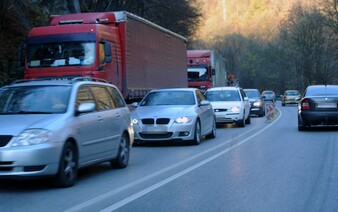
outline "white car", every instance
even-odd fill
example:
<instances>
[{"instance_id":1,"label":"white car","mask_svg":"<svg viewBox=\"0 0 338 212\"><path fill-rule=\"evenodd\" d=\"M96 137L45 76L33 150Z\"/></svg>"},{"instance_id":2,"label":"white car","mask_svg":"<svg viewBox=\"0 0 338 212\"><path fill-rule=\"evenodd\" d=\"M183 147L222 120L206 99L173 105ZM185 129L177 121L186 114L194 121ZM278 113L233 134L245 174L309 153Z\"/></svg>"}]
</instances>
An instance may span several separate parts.
<instances>
[{"instance_id":1,"label":"white car","mask_svg":"<svg viewBox=\"0 0 338 212\"><path fill-rule=\"evenodd\" d=\"M135 141L141 142L148 141L179 140L187 141L197 145L201 142L201 137L214 138L216 135L216 124L214 112L210 104L201 91L195 88L173 88L169 89L163 89L153 90L148 93L139 104L134 102L131 106L136 107L131 114L135 135Z\"/></svg>"},{"instance_id":2,"label":"white car","mask_svg":"<svg viewBox=\"0 0 338 212\"><path fill-rule=\"evenodd\" d=\"M207 90L205 94L206 98L211 104L213 108L216 115L216 123L236 123L240 127L245 127L245 125L251 123L250 114L250 105L249 100L242 88L236 87L215 87Z\"/></svg>"}]
</instances>

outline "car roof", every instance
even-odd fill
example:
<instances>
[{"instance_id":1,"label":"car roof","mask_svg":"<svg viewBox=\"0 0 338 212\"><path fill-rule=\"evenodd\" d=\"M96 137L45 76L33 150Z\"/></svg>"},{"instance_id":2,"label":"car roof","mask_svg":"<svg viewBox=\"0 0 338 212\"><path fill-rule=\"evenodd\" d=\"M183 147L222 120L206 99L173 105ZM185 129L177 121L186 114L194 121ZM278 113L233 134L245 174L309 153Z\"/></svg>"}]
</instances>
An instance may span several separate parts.
<instances>
[{"instance_id":1,"label":"car roof","mask_svg":"<svg viewBox=\"0 0 338 212\"><path fill-rule=\"evenodd\" d=\"M240 87L226 86L224 87L216 87L210 88L206 91L215 91L230 90L237 90L242 89Z\"/></svg>"},{"instance_id":2,"label":"car roof","mask_svg":"<svg viewBox=\"0 0 338 212\"><path fill-rule=\"evenodd\" d=\"M249 88L251 89L246 88L248 89L242 89L245 91L258 91L259 93L259 90L257 89Z\"/></svg>"},{"instance_id":3,"label":"car roof","mask_svg":"<svg viewBox=\"0 0 338 212\"><path fill-rule=\"evenodd\" d=\"M284 92L300 92L297 90L287 90Z\"/></svg>"},{"instance_id":4,"label":"car roof","mask_svg":"<svg viewBox=\"0 0 338 212\"><path fill-rule=\"evenodd\" d=\"M338 85L312 85L308 86L308 88L315 87L338 87Z\"/></svg>"},{"instance_id":5,"label":"car roof","mask_svg":"<svg viewBox=\"0 0 338 212\"><path fill-rule=\"evenodd\" d=\"M162 91L195 91L199 89L196 88L162 88L158 89L154 89L149 92Z\"/></svg>"}]
</instances>

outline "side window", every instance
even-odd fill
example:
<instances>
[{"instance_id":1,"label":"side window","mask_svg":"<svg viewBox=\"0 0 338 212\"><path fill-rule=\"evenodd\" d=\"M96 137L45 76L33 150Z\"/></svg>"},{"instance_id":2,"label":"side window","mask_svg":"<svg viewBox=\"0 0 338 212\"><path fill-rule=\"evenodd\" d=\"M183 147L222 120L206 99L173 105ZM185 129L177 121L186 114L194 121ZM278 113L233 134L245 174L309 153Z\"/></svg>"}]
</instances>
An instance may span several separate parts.
<instances>
[{"instance_id":1,"label":"side window","mask_svg":"<svg viewBox=\"0 0 338 212\"><path fill-rule=\"evenodd\" d=\"M109 91L107 92L109 92L113 99L114 105L114 107L123 107L125 106L125 102L123 98L120 94L118 90L116 88L110 87L106 89Z\"/></svg>"},{"instance_id":2,"label":"side window","mask_svg":"<svg viewBox=\"0 0 338 212\"><path fill-rule=\"evenodd\" d=\"M93 96L88 86L83 86L79 88L77 92L76 103L76 108L82 103L95 103Z\"/></svg>"},{"instance_id":3,"label":"side window","mask_svg":"<svg viewBox=\"0 0 338 212\"><path fill-rule=\"evenodd\" d=\"M112 99L107 90L106 87L96 86L92 86L91 89L93 93L96 100L97 106L97 110L101 111L104 110L108 110L114 108L115 108L114 101L113 103Z\"/></svg>"},{"instance_id":4,"label":"side window","mask_svg":"<svg viewBox=\"0 0 338 212\"><path fill-rule=\"evenodd\" d=\"M99 59L100 65L106 64L105 63L105 50L104 43L99 43Z\"/></svg>"}]
</instances>

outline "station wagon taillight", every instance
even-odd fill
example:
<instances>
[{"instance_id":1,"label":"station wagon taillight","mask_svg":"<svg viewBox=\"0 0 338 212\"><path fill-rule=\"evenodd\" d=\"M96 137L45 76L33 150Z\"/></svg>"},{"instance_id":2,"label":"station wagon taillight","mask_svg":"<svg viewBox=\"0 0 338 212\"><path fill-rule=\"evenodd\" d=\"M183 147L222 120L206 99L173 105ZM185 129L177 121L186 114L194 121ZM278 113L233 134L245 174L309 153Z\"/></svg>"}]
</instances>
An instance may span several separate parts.
<instances>
[{"instance_id":1,"label":"station wagon taillight","mask_svg":"<svg viewBox=\"0 0 338 212\"><path fill-rule=\"evenodd\" d=\"M309 101L306 99L304 99L301 103L301 109L304 110L310 110L310 108Z\"/></svg>"}]
</instances>

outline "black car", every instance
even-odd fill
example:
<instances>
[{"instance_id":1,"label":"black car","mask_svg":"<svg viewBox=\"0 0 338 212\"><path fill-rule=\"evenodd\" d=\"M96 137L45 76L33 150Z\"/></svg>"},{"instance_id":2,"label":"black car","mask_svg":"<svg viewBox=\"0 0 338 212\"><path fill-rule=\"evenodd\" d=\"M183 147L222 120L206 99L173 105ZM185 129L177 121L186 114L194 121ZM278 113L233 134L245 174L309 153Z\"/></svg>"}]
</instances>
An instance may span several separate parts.
<instances>
[{"instance_id":1,"label":"black car","mask_svg":"<svg viewBox=\"0 0 338 212\"><path fill-rule=\"evenodd\" d=\"M298 106L298 130L301 131L305 130L313 126L338 126L338 85L314 85L312 86L308 86Z\"/></svg>"},{"instance_id":2,"label":"black car","mask_svg":"<svg viewBox=\"0 0 338 212\"><path fill-rule=\"evenodd\" d=\"M263 117L265 114L265 103L264 98L262 98L260 93L258 89L244 89L244 91L248 97L249 98L251 114L258 115L256 116Z\"/></svg>"}]
</instances>

